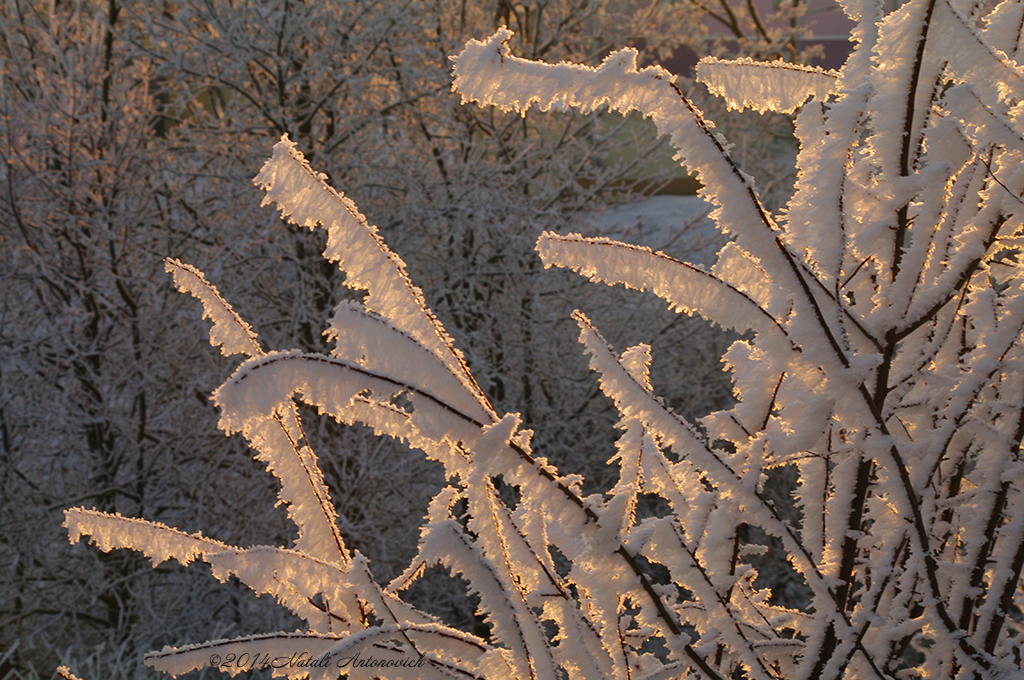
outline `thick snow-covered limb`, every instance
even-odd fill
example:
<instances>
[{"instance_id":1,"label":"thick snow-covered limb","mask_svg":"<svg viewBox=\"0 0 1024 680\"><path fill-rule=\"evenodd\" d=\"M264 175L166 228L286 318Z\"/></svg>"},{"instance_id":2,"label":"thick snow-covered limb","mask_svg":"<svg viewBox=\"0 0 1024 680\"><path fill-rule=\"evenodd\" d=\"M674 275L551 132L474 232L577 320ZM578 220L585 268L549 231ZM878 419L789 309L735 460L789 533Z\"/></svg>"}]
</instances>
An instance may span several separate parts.
<instances>
[{"instance_id":1,"label":"thick snow-covered limb","mask_svg":"<svg viewBox=\"0 0 1024 680\"><path fill-rule=\"evenodd\" d=\"M782 113L791 113L810 99L824 101L837 92L838 72L780 61L770 62L760 62L745 58L737 60L721 60L714 57L703 57L696 67L697 80L706 85L712 93L724 99L730 109L740 110L750 108L760 113L771 111Z\"/></svg>"},{"instance_id":2,"label":"thick snow-covered limb","mask_svg":"<svg viewBox=\"0 0 1024 680\"><path fill-rule=\"evenodd\" d=\"M344 410L357 395L368 393L377 399L386 399L406 392L414 402L413 421L425 435L434 432L439 440L449 436L453 442L465 437L472 438L473 432L484 424L419 385L405 382L405 376L394 376L365 369L358 364L341 358L291 351L269 353L246 362L214 393L215 402L222 410L220 425L226 431L247 433L275 414L287 411L290 397L297 393L327 414ZM442 421L431 424L428 419L436 416ZM430 415L420 415L420 411L427 411Z\"/></svg>"}]
</instances>

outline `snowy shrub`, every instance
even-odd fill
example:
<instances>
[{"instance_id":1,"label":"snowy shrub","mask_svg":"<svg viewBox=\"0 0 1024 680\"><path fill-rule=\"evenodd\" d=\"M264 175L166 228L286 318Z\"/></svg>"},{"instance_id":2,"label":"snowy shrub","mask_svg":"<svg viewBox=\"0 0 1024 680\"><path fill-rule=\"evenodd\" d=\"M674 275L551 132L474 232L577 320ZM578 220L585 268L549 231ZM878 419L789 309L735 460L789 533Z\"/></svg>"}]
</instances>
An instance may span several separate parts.
<instances>
[{"instance_id":1,"label":"snowy shrub","mask_svg":"<svg viewBox=\"0 0 1024 680\"><path fill-rule=\"evenodd\" d=\"M368 295L337 306L326 335L336 344L331 354L264 351L253 332L196 269L168 261L178 287L198 297L213 322L212 343L249 357L215 394L223 431L242 433L281 483L280 497L300 532L293 546L240 548L148 521L74 507L65 518L73 542L88 534L101 549L133 548L155 562L205 560L219 580L235 576L258 593L270 594L309 625L307 630L222 640L151 653L146 663L175 675L221 662L227 672L264 665L291 677L676 678L1021 677L1019 580L1024 560L1024 502L1019 444L1024 433L1024 278L1019 271L1024 141L1018 124L1024 72L1015 61L1024 4L1004 2L986 15L947 0L913 0L884 18L875 3L848 0L843 9L858 22L855 49L841 73L775 64L704 61L700 77L733 106L799 112L799 180L786 212L776 217L763 208L751 178L732 164L727 145L660 67L637 69L635 51L616 51L598 68L527 61L510 54L506 29L456 57L455 86L465 100L524 112L528 107L639 110L670 136L682 162L699 173L719 227L732 238L708 271L640 247L604 239L544 233L537 246L544 265L570 268L594 280L653 292L673 308L747 334L725 353L739 403L691 424L668 408L652 389L651 347L641 344L613 352L582 311L575 314L584 351L621 416L618 444L608 461L618 467L618 480L606 493L584 494L580 476L563 474L532 450L518 415L496 414L447 333L374 228L284 137L255 180L290 222L327 230L326 256L345 273L345 284ZM416 555L405 572L384 587L374 582L367 559L345 544L295 399L345 423L363 423L440 461L449 482L429 504ZM412 606L402 595L435 564L467 580L484 624L471 634ZM783 607L754 567L773 536L808 596ZM764 479L778 468L798 471L795 520L765 494ZM390 666L356 665L356 658Z\"/></svg>"},{"instance_id":2,"label":"snowy shrub","mask_svg":"<svg viewBox=\"0 0 1024 680\"><path fill-rule=\"evenodd\" d=\"M338 270L320 257L324 235L286 224L252 198L250 178L285 131L380 224L391 245L410 257L410 271L473 365L474 374L498 411L521 411L525 423L565 423L543 429L544 451L563 464L583 431L593 439L575 450L602 450L612 441L613 408L596 388L576 389L589 372L571 333L560 332L587 282L572 275L544 276L532 248L541 230L563 231L637 189L635 170L666 147L619 116L520 116L461 106L451 90L447 55L496 28L492 3L427 0L399 3L374 0L179 0L170 3L141 0L3 0L0 17L0 676L48 677L61 659L75 659L78 674L90 678L151 678L137 651L173 643L296 627L295 619L274 604L251 597L237 581L221 585L199 570L168 563L154 570L142 556L125 551L107 553L67 544L62 510L74 504L204 532L235 545L285 544L293 526L275 503L276 482L245 454L245 441L220 434L208 395L234 368L208 346L194 301L173 292L162 269L167 255L200 265L256 327L265 345L328 352L320 324L346 293ZM375 576L386 581L401 572L414 553L422 511L443 480L441 466L366 428L346 428L325 418L306 424L348 542L373 560ZM537 58L597 63L608 46L641 37L652 51L699 39L700 25L687 3L656 3L641 13L620 0L505 2L502 21L523 29L516 49ZM698 318L685 327L702 335L697 343L679 332L658 359L710 387L674 391L666 398L688 412L708 394L728 400L729 384L716 365L683 360L668 357L722 354ZM609 288L595 316L610 328L630 328L629 316L659 311L663 326L676 318L651 299L641 310L615 304L629 293ZM427 594L461 606L462 621L473 620L459 588L434 588ZM616 151L633 136L642 137L627 158ZM237 513L240 497L253 512Z\"/></svg>"}]
</instances>

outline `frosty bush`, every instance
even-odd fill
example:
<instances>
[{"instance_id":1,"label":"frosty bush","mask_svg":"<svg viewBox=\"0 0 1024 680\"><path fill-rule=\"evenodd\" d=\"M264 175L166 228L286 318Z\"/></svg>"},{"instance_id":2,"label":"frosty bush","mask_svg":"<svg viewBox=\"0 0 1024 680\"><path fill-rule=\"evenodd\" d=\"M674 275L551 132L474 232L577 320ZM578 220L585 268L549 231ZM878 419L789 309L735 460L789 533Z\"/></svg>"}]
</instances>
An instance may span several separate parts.
<instances>
[{"instance_id":1,"label":"frosty bush","mask_svg":"<svg viewBox=\"0 0 1024 680\"><path fill-rule=\"evenodd\" d=\"M175 563L152 569L142 555L71 547L61 526L64 508L79 504L213 535L234 545L286 544L292 525L274 502L277 484L246 456L244 440L222 436L208 395L234 367L209 349L194 302L173 292L161 270L166 255L200 265L259 329L265 346L328 352L320 324L342 296L339 271L320 257L324 235L285 224L252 198L251 176L285 131L379 223L393 246L413 256L409 269L474 366L474 375L499 411L521 410L525 423L558 422L589 433L606 449L615 411L596 389L574 389L589 372L571 334L558 333L587 282L572 276L521 275L527 268L541 269L532 248L541 230L567 231L577 218L630 195L630 165L665 149L649 133L622 163L614 162L635 121L574 115L521 117L461 106L451 90L447 55L496 28L493 6L453 1L129 0L3 0L0 14L0 676L47 677L62 659L75 659L79 674L88 678L149 677L136 650L296 626L295 619L278 607ZM440 466L392 441L324 419L306 425L349 543L371 558L377 578L395 577L413 556L424 506L443 481ZM539 58L597 63L607 46L642 37L652 51L699 39L699 25L687 3L657 3L642 13L620 0L505 2L502 19L529 35L515 47ZM550 456L564 463L574 438L548 426L543 442L567 442ZM715 394L729 396L725 376L711 366ZM716 358L725 347L701 341L698 352ZM237 513L239 497L261 516ZM515 371L525 357L539 369ZM661 30L660 25L688 26L684 33ZM608 288L607 300L628 294ZM679 390L667 398L683 406Z\"/></svg>"},{"instance_id":2,"label":"frosty bush","mask_svg":"<svg viewBox=\"0 0 1024 680\"><path fill-rule=\"evenodd\" d=\"M1024 5L1005 2L987 14L944 0L913 0L885 18L875 3L847 1L843 9L858 22L856 47L841 73L767 63L704 61L700 77L734 106L785 111L799 108L800 179L784 216L763 209L751 179L731 162L727 145L660 67L637 70L635 51L616 51L597 69L526 61L510 54L506 29L456 57L455 86L466 100L523 112L529 107L641 110L677 145L682 163L699 172L719 227L733 238L708 271L646 249L604 239L544 233L537 246L545 266L569 267L594 280L653 292L675 308L747 334L725 353L739 403L691 424L670 410L651 389L651 347L642 344L614 353L582 312L576 312L583 348L620 415L616 484L605 493L584 495L578 475L564 475L533 451L518 416L497 414L397 258L347 198L333 190L285 136L255 180L290 221L327 230L326 256L346 272L345 285L368 292L362 303L341 303L329 324L333 353L268 352L198 270L169 260L177 285L201 299L221 350L249 357L216 393L222 430L242 433L281 483L281 499L300 532L292 548L238 548L151 522L78 508L66 512L72 541L88 534L101 549L132 547L155 562L205 560L219 579L235 576L257 592L270 594L308 623L308 630L217 641L151 653L146 662L175 676L218 660L266 665L298 655L335 661L371 658L392 667L281 665L275 672L291 676L558 678L762 678L1017 677L1021 674L1019 577L1024 561L1024 505L1019 444L1024 433L1023 278L1019 269L1024 140L1018 126L1024 71L1016 64ZM430 502L416 556L404 573L384 587L373 581L368 560L345 544L294 399L346 423L364 423L442 462L449 482ZM468 580L485 624L476 634L456 629L409 604L402 596L434 564ZM777 539L809 596L795 608L782 607L758 578L759 532ZM764 491L765 476L778 467L797 469L799 521L789 522Z\"/></svg>"}]
</instances>

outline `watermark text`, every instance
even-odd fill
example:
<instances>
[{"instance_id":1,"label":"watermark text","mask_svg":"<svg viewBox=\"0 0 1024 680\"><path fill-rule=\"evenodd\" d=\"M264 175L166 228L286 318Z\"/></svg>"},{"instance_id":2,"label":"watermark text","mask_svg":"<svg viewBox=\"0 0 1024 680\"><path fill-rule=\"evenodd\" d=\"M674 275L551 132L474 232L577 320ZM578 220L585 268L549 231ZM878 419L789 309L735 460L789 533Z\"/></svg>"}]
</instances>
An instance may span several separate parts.
<instances>
[{"instance_id":1,"label":"watermark text","mask_svg":"<svg viewBox=\"0 0 1024 680\"><path fill-rule=\"evenodd\" d=\"M225 670L230 669L247 670L272 668L276 669L285 668L380 668L421 667L426 664L423 656L403 658L376 658L371 655L363 656L359 653L343 657L326 652L318 657L307 651L293 653L289 656L278 656L272 657L267 653L212 654L209 660L210 667Z\"/></svg>"}]
</instances>

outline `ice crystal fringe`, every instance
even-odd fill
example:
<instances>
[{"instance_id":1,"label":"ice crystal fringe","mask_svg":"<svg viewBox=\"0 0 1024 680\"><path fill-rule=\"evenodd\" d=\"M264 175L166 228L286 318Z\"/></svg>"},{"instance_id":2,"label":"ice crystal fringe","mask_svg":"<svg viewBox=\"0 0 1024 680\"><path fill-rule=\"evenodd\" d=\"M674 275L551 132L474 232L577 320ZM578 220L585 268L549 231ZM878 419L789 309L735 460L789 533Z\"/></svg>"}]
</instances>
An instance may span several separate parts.
<instances>
[{"instance_id":1,"label":"ice crystal fringe","mask_svg":"<svg viewBox=\"0 0 1024 680\"><path fill-rule=\"evenodd\" d=\"M798 112L799 178L785 215L771 216L717 134L662 68L637 69L635 50L615 51L598 67L533 62L511 55L506 28L483 42L471 41L455 60L455 86L464 100L524 113L528 108L643 111L680 151L679 160L699 173L719 227L733 238L706 271L636 245L544 232L537 245L544 265L566 267L596 281L654 293L675 309L745 333L724 355L738 403L691 423L672 411L655 393L657 344L613 350L583 312L575 312L583 351L620 416L618 443L603 454L619 473L611 488L585 496L578 476L562 474L534 451L517 415L494 414L448 335L373 226L283 138L256 180L288 220L328 230L327 256L346 272L346 285L370 291L363 304L342 303L329 324L332 356L260 349L255 335L196 269L169 259L176 286L201 299L214 346L249 356L215 394L225 432L242 432L282 486L280 496L299 532L294 547L239 548L142 520L73 507L64 519L72 542L88 535L100 549L133 548L153 560L206 561L218 579L236 577L256 592L270 595L305 621L307 629L166 649L147 656L147 663L175 676L206 666L213 651L287 656L300 652L423 661L415 670L279 668L287 677L609 678L984 679L1020 677L1024 507L1020 445L1024 430L1024 163L1024 139L1019 122L1024 76L1018 63L1020 4L1005 2L969 17L948 0L911 0L885 17L879 3L847 0L842 8L857 24L853 54L838 74L789 65L705 60L700 76L732 106ZM414 561L384 589L374 582L366 558L346 546L295 400L345 423L363 423L444 463L448 483L428 505ZM479 599L480 637L457 630L401 600L432 564L462 576ZM802 595L785 598L769 589L758 555L779 551ZM789 468L797 480L791 499L773 499L767 475Z\"/></svg>"}]
</instances>

